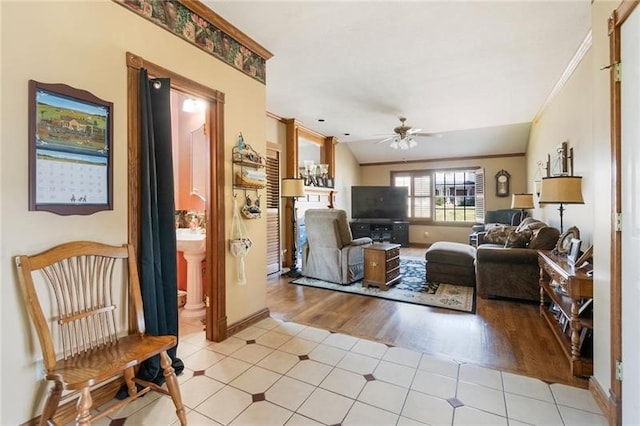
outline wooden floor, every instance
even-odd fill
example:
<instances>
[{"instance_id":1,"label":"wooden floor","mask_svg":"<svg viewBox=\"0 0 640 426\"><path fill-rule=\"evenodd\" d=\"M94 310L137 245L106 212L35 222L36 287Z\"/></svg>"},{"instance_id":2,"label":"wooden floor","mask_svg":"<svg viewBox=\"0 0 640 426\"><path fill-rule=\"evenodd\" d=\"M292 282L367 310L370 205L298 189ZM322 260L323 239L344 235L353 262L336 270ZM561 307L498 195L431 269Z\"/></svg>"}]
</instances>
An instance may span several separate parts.
<instances>
[{"instance_id":1,"label":"wooden floor","mask_svg":"<svg viewBox=\"0 0 640 426\"><path fill-rule=\"evenodd\" d=\"M560 383L587 388L587 379L571 377L568 361L547 325L539 315L537 304L500 300L485 300L477 298L476 315L449 310L390 301L376 298L289 284L290 278L276 276L268 281L267 304L272 317L300 323L437 355L441 355L483 366L535 377L551 383ZM424 259L424 248L402 248L401 256L420 257Z\"/></svg>"}]
</instances>

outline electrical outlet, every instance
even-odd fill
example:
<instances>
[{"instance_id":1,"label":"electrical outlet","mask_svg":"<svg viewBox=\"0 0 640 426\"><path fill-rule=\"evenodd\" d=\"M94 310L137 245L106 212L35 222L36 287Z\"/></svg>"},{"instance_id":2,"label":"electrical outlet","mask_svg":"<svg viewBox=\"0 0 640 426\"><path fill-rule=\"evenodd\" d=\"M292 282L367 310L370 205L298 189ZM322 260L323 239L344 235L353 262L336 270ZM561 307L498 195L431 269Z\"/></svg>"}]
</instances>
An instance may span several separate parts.
<instances>
[{"instance_id":1,"label":"electrical outlet","mask_svg":"<svg viewBox=\"0 0 640 426\"><path fill-rule=\"evenodd\" d=\"M429 238L429 233L430 232L426 231L424 233L424 238L427 239Z\"/></svg>"}]
</instances>

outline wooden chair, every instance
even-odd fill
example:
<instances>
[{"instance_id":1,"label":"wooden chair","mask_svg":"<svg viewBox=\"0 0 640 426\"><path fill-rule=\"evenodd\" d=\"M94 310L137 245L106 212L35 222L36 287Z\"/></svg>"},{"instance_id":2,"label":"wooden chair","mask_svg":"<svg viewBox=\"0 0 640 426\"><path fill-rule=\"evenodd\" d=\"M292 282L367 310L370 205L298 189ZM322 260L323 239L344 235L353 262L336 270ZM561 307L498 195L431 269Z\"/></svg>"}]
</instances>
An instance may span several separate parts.
<instances>
[{"instance_id":1,"label":"wooden chair","mask_svg":"<svg viewBox=\"0 0 640 426\"><path fill-rule=\"evenodd\" d=\"M112 246L94 242L78 241L63 244L32 256L16 256L15 260L26 306L40 342L46 374L45 379L54 383L40 419L40 425L52 422L61 399L63 389L79 392L76 421L79 425L89 425L92 421L103 417L152 390L170 395L175 405L177 415L182 425L187 424L179 387L171 361L166 351L177 344L177 336L149 336L145 334L145 323L135 254L132 245ZM129 396L95 417L91 416L92 400L90 387L124 375ZM135 378L134 367L149 358L159 354L168 391L158 385ZM117 303L115 296L120 286L124 298L128 294L131 305L129 310L131 333L118 331ZM50 301L43 312L43 303L48 293ZM143 387L138 391L136 383Z\"/></svg>"}]
</instances>

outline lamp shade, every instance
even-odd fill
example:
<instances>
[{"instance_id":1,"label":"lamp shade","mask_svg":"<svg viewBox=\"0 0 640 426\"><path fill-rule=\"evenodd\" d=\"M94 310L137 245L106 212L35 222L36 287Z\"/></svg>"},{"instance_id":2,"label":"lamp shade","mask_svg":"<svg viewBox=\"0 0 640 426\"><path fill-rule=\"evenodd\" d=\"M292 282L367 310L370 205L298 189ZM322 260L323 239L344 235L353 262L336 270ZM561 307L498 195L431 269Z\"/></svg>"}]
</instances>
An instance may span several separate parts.
<instances>
[{"instance_id":1,"label":"lamp shade","mask_svg":"<svg viewBox=\"0 0 640 426\"><path fill-rule=\"evenodd\" d=\"M304 196L304 180L295 178L282 178L281 195L283 197L300 197Z\"/></svg>"},{"instance_id":2,"label":"lamp shade","mask_svg":"<svg viewBox=\"0 0 640 426\"><path fill-rule=\"evenodd\" d=\"M535 208L533 200L533 194L513 194L512 196L511 209L531 209Z\"/></svg>"},{"instance_id":3,"label":"lamp shade","mask_svg":"<svg viewBox=\"0 0 640 426\"><path fill-rule=\"evenodd\" d=\"M581 183L582 177L578 176L556 176L552 177L546 177L542 179L541 193L539 203L542 204L584 204L584 202L581 190Z\"/></svg>"}]
</instances>

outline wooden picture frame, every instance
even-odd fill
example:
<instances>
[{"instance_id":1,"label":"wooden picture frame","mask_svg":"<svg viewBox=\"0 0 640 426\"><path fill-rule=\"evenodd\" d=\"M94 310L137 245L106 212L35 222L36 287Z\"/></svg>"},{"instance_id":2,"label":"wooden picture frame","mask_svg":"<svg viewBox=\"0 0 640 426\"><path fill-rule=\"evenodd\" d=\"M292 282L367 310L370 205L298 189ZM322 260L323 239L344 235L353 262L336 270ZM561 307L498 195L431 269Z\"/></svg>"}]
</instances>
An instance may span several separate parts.
<instances>
[{"instance_id":1,"label":"wooden picture frame","mask_svg":"<svg viewBox=\"0 0 640 426\"><path fill-rule=\"evenodd\" d=\"M74 88L64 84L48 84L29 80L29 111L28 115L29 155L29 211L46 211L61 215L88 215L105 210L113 210L113 161L112 146L113 124L113 104L97 97L87 91Z\"/></svg>"},{"instance_id":2,"label":"wooden picture frame","mask_svg":"<svg viewBox=\"0 0 640 426\"><path fill-rule=\"evenodd\" d=\"M576 264L576 260L578 259L580 251L581 244L581 240L577 238L573 238L571 241L569 252L567 254L567 260L569 264Z\"/></svg>"},{"instance_id":3,"label":"wooden picture frame","mask_svg":"<svg viewBox=\"0 0 640 426\"><path fill-rule=\"evenodd\" d=\"M584 251L582 255L576 260L575 264L579 266L590 260L593 256L593 245L592 245L585 251Z\"/></svg>"},{"instance_id":4,"label":"wooden picture frame","mask_svg":"<svg viewBox=\"0 0 640 426\"><path fill-rule=\"evenodd\" d=\"M556 254L561 255L566 255L569 251L571 247L571 241L574 239L580 239L580 233L578 227L571 227L567 230L560 236L558 241L554 250Z\"/></svg>"}]
</instances>

